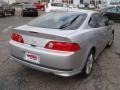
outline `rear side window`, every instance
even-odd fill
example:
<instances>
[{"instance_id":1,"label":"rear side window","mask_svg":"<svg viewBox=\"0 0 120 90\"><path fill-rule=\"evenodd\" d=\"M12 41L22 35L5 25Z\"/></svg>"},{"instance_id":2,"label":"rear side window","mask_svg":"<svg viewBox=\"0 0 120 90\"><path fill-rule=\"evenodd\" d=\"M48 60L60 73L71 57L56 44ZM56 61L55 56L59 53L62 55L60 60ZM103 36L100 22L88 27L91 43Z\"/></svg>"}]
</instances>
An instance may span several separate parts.
<instances>
[{"instance_id":1,"label":"rear side window","mask_svg":"<svg viewBox=\"0 0 120 90\"><path fill-rule=\"evenodd\" d=\"M104 18L101 14L96 13L95 15L94 13L95 18L96 18L98 23L98 27L102 27L106 26L105 22L106 22L105 16Z\"/></svg>"},{"instance_id":2,"label":"rear side window","mask_svg":"<svg viewBox=\"0 0 120 90\"><path fill-rule=\"evenodd\" d=\"M100 14L96 13L94 14L93 14L89 22L89 25L94 28L97 28L106 26L106 24L105 24L107 20L107 19Z\"/></svg>"},{"instance_id":3,"label":"rear side window","mask_svg":"<svg viewBox=\"0 0 120 90\"><path fill-rule=\"evenodd\" d=\"M90 19L88 25L89 23L89 27L90 26L93 28L97 28L98 27L98 23L97 20L93 14Z\"/></svg>"},{"instance_id":4,"label":"rear side window","mask_svg":"<svg viewBox=\"0 0 120 90\"><path fill-rule=\"evenodd\" d=\"M55 29L68 30L78 29L84 21L86 19L87 15L83 13L69 12L50 12L52 13L48 13L42 16L41 16L34 20L29 23L28 24L28 25L36 27L47 28Z\"/></svg>"}]
</instances>

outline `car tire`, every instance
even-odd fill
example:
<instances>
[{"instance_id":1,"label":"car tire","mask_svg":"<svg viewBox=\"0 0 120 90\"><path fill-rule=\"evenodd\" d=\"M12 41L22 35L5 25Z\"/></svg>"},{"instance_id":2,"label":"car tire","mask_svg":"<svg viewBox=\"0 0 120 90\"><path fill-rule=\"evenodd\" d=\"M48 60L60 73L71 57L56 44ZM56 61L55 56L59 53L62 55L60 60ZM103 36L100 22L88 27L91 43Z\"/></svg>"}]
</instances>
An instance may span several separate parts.
<instances>
[{"instance_id":1,"label":"car tire","mask_svg":"<svg viewBox=\"0 0 120 90\"><path fill-rule=\"evenodd\" d=\"M94 60L94 52L95 51L91 50L88 56L84 67L81 74L83 78L88 78L86 77L90 76L91 73L93 68Z\"/></svg>"},{"instance_id":2,"label":"car tire","mask_svg":"<svg viewBox=\"0 0 120 90\"><path fill-rule=\"evenodd\" d=\"M114 32L113 30L109 43L108 41L107 47L111 47L114 41Z\"/></svg>"}]
</instances>

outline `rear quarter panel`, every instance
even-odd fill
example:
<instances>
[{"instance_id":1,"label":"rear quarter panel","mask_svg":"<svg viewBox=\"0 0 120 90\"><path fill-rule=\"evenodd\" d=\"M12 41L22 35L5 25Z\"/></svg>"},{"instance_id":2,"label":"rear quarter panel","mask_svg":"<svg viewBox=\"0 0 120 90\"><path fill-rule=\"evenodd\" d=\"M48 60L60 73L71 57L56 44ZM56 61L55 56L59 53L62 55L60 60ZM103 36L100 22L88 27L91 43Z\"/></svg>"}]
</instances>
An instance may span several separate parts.
<instances>
[{"instance_id":1,"label":"rear quarter panel","mask_svg":"<svg viewBox=\"0 0 120 90\"><path fill-rule=\"evenodd\" d=\"M102 43L100 42L102 42L100 37L98 36L101 36L101 33L99 33L99 30L93 29L94 30L88 29L84 30L80 31L82 30L78 30L73 34L68 37L71 38L72 41L78 43L79 44L81 49L79 50L81 51L77 52L76 57L75 61L76 59L76 65L83 67L84 67L85 63L86 63L87 57L90 52L90 50L94 47L96 47L96 50L95 59L103 49L102 47Z\"/></svg>"}]
</instances>

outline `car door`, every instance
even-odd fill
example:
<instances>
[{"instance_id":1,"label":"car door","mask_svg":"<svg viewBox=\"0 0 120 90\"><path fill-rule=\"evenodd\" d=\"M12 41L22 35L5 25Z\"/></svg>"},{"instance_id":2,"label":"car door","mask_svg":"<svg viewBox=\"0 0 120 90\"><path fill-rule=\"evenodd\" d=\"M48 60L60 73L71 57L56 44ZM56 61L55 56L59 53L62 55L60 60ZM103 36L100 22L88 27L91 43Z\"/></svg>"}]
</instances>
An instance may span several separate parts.
<instances>
[{"instance_id":1,"label":"car door","mask_svg":"<svg viewBox=\"0 0 120 90\"><path fill-rule=\"evenodd\" d=\"M100 17L96 17L100 19L98 21L100 22L98 22L99 26L103 32L103 41L104 39L103 43L104 41L104 45L105 47L107 43L108 43L110 35L111 35L111 30L112 32L111 27L112 29L111 25L108 24L108 20L107 17L100 15L98 16Z\"/></svg>"},{"instance_id":2,"label":"car door","mask_svg":"<svg viewBox=\"0 0 120 90\"><path fill-rule=\"evenodd\" d=\"M111 28L108 24L107 17L102 16L104 15L99 14L95 14L95 17L98 18L98 23L99 27L101 30L103 34L103 44L105 45L103 45L105 48L107 41L108 43L108 39L109 35L108 36L109 32L109 28L110 30Z\"/></svg>"},{"instance_id":3,"label":"car door","mask_svg":"<svg viewBox=\"0 0 120 90\"><path fill-rule=\"evenodd\" d=\"M98 22L101 22L100 14L96 13L92 15L91 18L89 22L89 26L92 27L91 31L94 32L93 37L94 43L97 49L96 48L97 51L95 52L99 52L96 54L98 54L103 50L105 46L105 43L106 39L105 41L106 37L105 34L106 28L100 25L101 23ZM102 23L102 24L103 24L104 23Z\"/></svg>"},{"instance_id":4,"label":"car door","mask_svg":"<svg viewBox=\"0 0 120 90\"><path fill-rule=\"evenodd\" d=\"M104 33L105 34L106 42L105 40L106 44L107 44L112 34L113 29L113 25L108 22L110 22L107 17L103 16L103 20L105 24L104 25L106 29Z\"/></svg>"}]
</instances>

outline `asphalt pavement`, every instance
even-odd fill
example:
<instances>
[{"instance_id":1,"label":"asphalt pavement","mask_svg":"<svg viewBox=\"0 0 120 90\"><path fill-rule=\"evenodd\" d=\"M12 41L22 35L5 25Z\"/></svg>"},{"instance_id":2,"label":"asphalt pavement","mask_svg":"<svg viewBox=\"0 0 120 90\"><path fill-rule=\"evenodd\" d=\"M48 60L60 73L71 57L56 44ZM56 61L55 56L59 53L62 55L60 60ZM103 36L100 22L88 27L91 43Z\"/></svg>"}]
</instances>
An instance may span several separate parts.
<instances>
[{"instance_id":1,"label":"asphalt pavement","mask_svg":"<svg viewBox=\"0 0 120 90\"><path fill-rule=\"evenodd\" d=\"M110 48L105 49L101 55L99 57L96 62L95 62L93 71L91 75L91 76L86 79L84 79L79 75L67 78L65 78L53 75L53 74L46 73L29 68L22 65L16 62L9 59L10 55L9 50L9 46L8 42L10 39L10 35L12 31L12 28L25 24L34 19L34 17L21 17L20 14L16 14L16 16L10 16L3 18L4 17L0 17L0 90L120 90L120 23L115 23L114 28L115 26L115 38L113 46Z\"/></svg>"}]
</instances>

